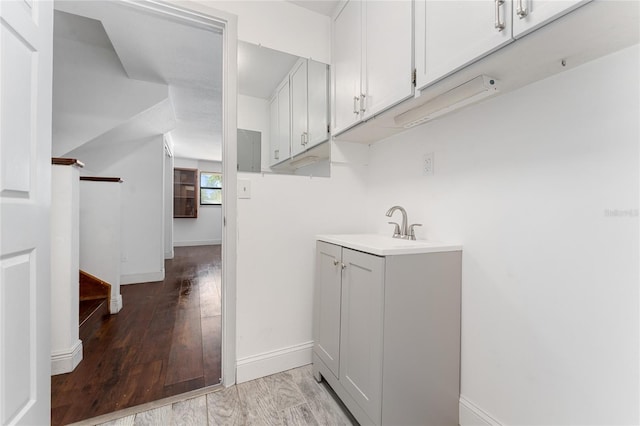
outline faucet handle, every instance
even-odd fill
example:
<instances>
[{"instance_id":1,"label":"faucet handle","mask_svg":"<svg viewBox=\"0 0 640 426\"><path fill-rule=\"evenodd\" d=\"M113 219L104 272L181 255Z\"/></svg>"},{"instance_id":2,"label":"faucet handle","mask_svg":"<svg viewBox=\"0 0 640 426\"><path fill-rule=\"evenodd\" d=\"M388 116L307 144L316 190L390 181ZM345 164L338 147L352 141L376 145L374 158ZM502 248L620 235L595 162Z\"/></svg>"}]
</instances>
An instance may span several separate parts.
<instances>
[{"instance_id":1,"label":"faucet handle","mask_svg":"<svg viewBox=\"0 0 640 426\"><path fill-rule=\"evenodd\" d=\"M400 226L398 223L389 221L388 224L390 224L395 225L394 232L392 237L395 238L401 238Z\"/></svg>"},{"instance_id":2,"label":"faucet handle","mask_svg":"<svg viewBox=\"0 0 640 426\"><path fill-rule=\"evenodd\" d=\"M416 240L415 232L414 227L419 226L424 226L421 224L413 224L409 226L408 234L409 232L409 239L414 240Z\"/></svg>"}]
</instances>

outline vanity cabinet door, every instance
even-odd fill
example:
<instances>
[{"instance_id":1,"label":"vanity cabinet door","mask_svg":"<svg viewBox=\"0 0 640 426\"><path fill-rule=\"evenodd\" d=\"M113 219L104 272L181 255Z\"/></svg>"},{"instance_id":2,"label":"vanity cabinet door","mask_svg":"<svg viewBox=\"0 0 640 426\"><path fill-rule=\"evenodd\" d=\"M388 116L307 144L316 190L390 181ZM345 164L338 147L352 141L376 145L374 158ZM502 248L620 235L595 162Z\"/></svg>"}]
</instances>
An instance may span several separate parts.
<instances>
[{"instance_id":1,"label":"vanity cabinet door","mask_svg":"<svg viewBox=\"0 0 640 426\"><path fill-rule=\"evenodd\" d=\"M337 379L339 375L340 331L340 319L342 267L342 247L319 241L316 244L316 272L314 306L314 351L324 362Z\"/></svg>"},{"instance_id":2,"label":"vanity cabinet door","mask_svg":"<svg viewBox=\"0 0 640 426\"><path fill-rule=\"evenodd\" d=\"M591 0L513 0L513 37L519 38L565 14L590 1Z\"/></svg>"},{"instance_id":3,"label":"vanity cabinet door","mask_svg":"<svg viewBox=\"0 0 640 426\"><path fill-rule=\"evenodd\" d=\"M384 266L384 258L344 248L343 252L341 326L339 379L345 389L368 416L375 425L381 423L383 324Z\"/></svg>"},{"instance_id":4,"label":"vanity cabinet door","mask_svg":"<svg viewBox=\"0 0 640 426\"><path fill-rule=\"evenodd\" d=\"M500 2L496 0L463 1L457 0L444 1L416 0L415 5L415 54L417 89L421 89L438 80L483 57L512 41L511 32L511 1Z\"/></svg>"}]
</instances>

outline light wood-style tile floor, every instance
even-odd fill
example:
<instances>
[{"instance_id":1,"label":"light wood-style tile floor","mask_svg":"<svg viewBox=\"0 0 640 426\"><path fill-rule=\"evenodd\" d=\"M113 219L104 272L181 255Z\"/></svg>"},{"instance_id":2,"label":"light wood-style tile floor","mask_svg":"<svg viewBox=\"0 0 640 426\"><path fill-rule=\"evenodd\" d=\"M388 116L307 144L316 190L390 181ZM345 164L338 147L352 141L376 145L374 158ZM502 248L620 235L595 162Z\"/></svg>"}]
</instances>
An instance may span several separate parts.
<instances>
[{"instance_id":1,"label":"light wood-style tile floor","mask_svg":"<svg viewBox=\"0 0 640 426\"><path fill-rule=\"evenodd\" d=\"M318 384L312 376L311 366L309 365L219 390L204 395L130 415L104 423L99 423L98 426L181 425L179 426L256 425L264 426L273 425L315 425L322 426L327 425L336 426L357 425L356 421L337 399L325 382Z\"/></svg>"}]
</instances>

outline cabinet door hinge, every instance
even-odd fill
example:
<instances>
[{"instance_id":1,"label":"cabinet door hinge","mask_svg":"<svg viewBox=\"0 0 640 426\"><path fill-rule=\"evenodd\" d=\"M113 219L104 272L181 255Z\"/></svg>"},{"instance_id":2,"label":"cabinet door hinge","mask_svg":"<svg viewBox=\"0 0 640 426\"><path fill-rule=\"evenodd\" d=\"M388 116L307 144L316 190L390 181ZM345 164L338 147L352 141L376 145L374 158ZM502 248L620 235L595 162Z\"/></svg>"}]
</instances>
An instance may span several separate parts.
<instances>
[{"instance_id":1,"label":"cabinet door hinge","mask_svg":"<svg viewBox=\"0 0 640 426\"><path fill-rule=\"evenodd\" d=\"M417 69L414 68L411 75L412 83L412 84L415 88L417 84Z\"/></svg>"}]
</instances>

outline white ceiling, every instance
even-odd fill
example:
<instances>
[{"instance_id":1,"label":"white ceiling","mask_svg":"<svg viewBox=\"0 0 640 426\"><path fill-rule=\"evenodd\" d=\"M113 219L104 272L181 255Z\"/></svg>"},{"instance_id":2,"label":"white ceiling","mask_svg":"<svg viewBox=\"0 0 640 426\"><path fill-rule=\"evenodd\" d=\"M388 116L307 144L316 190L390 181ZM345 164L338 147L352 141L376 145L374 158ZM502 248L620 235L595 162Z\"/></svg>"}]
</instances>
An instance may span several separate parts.
<instances>
[{"instance_id":1,"label":"white ceiling","mask_svg":"<svg viewBox=\"0 0 640 426\"><path fill-rule=\"evenodd\" d=\"M222 106L222 34L213 28L195 27L186 25L180 21L168 19L122 2L96 1L55 1L56 9L101 21L108 36L128 76L133 79L165 84L169 85L169 96L175 112L176 124L170 134L174 144L174 153L177 157L192 158L221 162L222 142Z\"/></svg>"},{"instance_id":2,"label":"white ceiling","mask_svg":"<svg viewBox=\"0 0 640 426\"><path fill-rule=\"evenodd\" d=\"M339 0L287 0L290 2L307 9L327 16L332 17L335 10L337 6L340 2Z\"/></svg>"}]
</instances>

